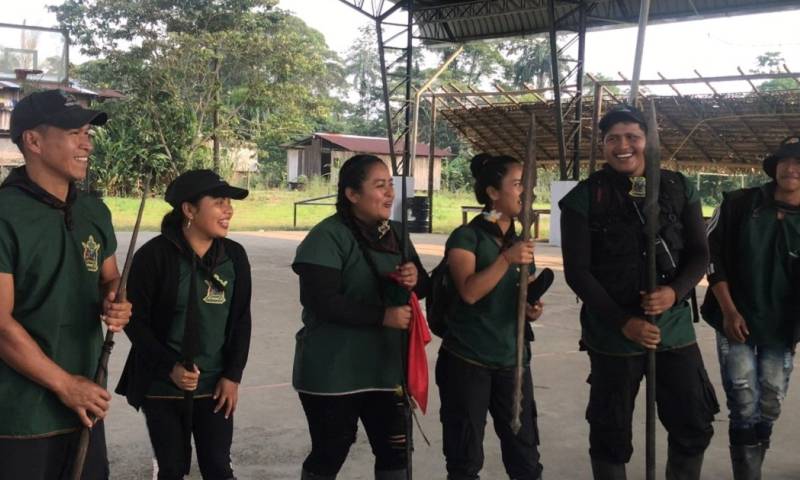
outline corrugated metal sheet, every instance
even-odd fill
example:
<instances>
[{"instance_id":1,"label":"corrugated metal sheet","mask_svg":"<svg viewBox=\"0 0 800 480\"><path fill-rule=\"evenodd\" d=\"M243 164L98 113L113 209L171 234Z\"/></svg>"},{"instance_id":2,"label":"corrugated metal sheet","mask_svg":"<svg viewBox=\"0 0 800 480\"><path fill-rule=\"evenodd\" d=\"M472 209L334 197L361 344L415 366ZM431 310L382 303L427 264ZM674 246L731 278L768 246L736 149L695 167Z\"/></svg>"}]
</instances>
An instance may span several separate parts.
<instances>
[{"instance_id":1,"label":"corrugated metal sheet","mask_svg":"<svg viewBox=\"0 0 800 480\"><path fill-rule=\"evenodd\" d=\"M339 134L327 133L316 133L312 136L295 142L292 146L306 145L310 144L312 139L316 137L338 146L348 151L362 153L366 153L378 155L387 155L390 153L388 139L381 137L371 137ZM418 143L416 150L416 155L427 157L430 151L428 144ZM447 157L452 155L449 149L442 149L436 148L434 157ZM398 146L396 153L403 153L403 146Z\"/></svg>"},{"instance_id":2,"label":"corrugated metal sheet","mask_svg":"<svg viewBox=\"0 0 800 480\"><path fill-rule=\"evenodd\" d=\"M549 32L548 0L490 0L468 1L442 0L415 0L415 18L420 38L429 41L461 42L480 39L537 34ZM761 13L800 8L800 3L796 0L651 0L650 23L655 24L735 15ZM587 29L597 29L629 26L638 22L640 0L587 0L586 4L593 5L587 20ZM575 0L569 1L556 1L556 18L564 17L561 23L563 30L578 31L578 13Z\"/></svg>"}]
</instances>

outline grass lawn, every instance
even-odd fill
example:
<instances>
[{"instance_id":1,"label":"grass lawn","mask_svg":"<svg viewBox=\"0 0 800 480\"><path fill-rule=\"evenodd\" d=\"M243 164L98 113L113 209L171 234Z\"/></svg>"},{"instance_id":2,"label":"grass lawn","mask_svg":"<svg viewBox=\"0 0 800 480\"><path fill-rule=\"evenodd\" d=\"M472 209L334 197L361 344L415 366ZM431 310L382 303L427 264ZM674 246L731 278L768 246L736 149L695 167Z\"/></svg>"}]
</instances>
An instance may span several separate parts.
<instances>
[{"instance_id":1,"label":"grass lawn","mask_svg":"<svg viewBox=\"0 0 800 480\"><path fill-rule=\"evenodd\" d=\"M235 213L231 229L241 231L276 230L306 230L334 212L334 206L299 206L297 212L297 226L293 227L293 202L334 193L324 185L315 185L308 191L290 191L279 189L252 191L246 200L234 202ZM461 224L461 205L475 206L477 203L472 192L437 192L434 196L434 212L433 225L435 233L448 234ZM115 227L119 231L131 230L135 221L140 199L108 197L104 200L111 210ZM159 231L161 219L171 208L159 197L148 199L143 220L143 230ZM540 220L540 238L549 238L549 216L543 215ZM710 217L713 213L714 207L703 206L703 216ZM550 204L535 204L536 209L548 209ZM334 197L321 202L334 203Z\"/></svg>"},{"instance_id":2,"label":"grass lawn","mask_svg":"<svg viewBox=\"0 0 800 480\"><path fill-rule=\"evenodd\" d=\"M235 213L232 223L232 230L245 231L270 230L306 230L334 212L334 206L299 206L297 212L297 226L293 228L293 204L297 201L329 194L326 188L300 192L275 189L263 191L252 191L246 200L234 202ZM466 192L443 192L434 195L434 212L433 225L435 233L449 233L461 224L461 205L476 205L474 194ZM110 208L115 228L120 231L131 230L134 224L140 200L136 198L105 197L104 201ZM168 204L159 198L148 198L142 222L143 230L159 231L161 219L170 209ZM549 216L542 216L540 224L540 237L546 238L549 231ZM537 204L536 208L550 208L545 204ZM333 203L335 199L331 198L321 201Z\"/></svg>"}]
</instances>

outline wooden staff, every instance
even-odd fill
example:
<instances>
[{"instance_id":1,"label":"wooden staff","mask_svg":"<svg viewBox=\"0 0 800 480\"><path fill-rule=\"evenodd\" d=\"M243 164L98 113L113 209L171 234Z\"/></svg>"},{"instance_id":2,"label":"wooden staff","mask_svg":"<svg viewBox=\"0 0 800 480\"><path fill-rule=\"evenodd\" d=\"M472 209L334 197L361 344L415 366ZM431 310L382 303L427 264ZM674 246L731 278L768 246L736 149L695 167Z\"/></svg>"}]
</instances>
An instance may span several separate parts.
<instances>
[{"instance_id":1,"label":"wooden staff","mask_svg":"<svg viewBox=\"0 0 800 480\"><path fill-rule=\"evenodd\" d=\"M516 363L515 367L513 408L511 427L515 435L521 428L522 394L523 374L524 370L523 363L526 317L526 312L529 269L527 265L523 265L520 269L519 290L517 313ZM536 137L536 126L535 113L531 109L523 177L522 208L520 218L522 226L522 241L527 242L531 240L531 234L530 230L533 217L532 205L533 201L533 193L536 183L536 157L535 153Z\"/></svg>"},{"instance_id":2,"label":"wooden staff","mask_svg":"<svg viewBox=\"0 0 800 480\"><path fill-rule=\"evenodd\" d=\"M148 175L144 188L134 228L119 283L116 290L115 303L121 303L127 300L126 287L135 248L145 205L149 192L151 178ZM109 358L114 345L114 332L109 329L106 333L94 379L95 384L103 386L107 380ZM81 433L72 471L71 480L81 480L89 443L90 427L83 427ZM90 414L90 419L94 420L94 415Z\"/></svg>"},{"instance_id":3,"label":"wooden staff","mask_svg":"<svg viewBox=\"0 0 800 480\"><path fill-rule=\"evenodd\" d=\"M648 128L645 153L645 165L646 187L644 210L645 219L646 253L646 286L648 294L654 292L657 287L657 277L656 254L659 224L660 209L659 205L660 169L660 141L654 101L651 98L649 115L647 120ZM646 480L655 480L655 463L656 369L656 351L648 348L647 359L646 398ZM657 319L657 315L648 315L646 320L655 325Z\"/></svg>"}]
</instances>

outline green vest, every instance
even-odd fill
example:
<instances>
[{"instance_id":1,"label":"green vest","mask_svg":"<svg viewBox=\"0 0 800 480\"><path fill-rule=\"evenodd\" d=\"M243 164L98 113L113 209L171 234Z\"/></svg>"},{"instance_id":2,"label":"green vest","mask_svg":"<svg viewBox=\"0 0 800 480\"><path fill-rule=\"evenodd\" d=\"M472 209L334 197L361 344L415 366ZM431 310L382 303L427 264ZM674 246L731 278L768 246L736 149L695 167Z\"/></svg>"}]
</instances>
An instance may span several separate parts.
<instances>
[{"instance_id":1,"label":"green vest","mask_svg":"<svg viewBox=\"0 0 800 480\"><path fill-rule=\"evenodd\" d=\"M94 377L103 340L99 316L101 312L100 272L103 262L114 254L117 246L109 210L102 202L91 196L79 193L71 209L73 228L68 230L62 212L52 208L14 187L0 188L0 272L13 275L15 299L12 315L34 339L45 354L67 372L90 378ZM37 437L54 435L77 429L80 423L77 415L59 401L55 394L25 377L0 360L0 437Z\"/></svg>"},{"instance_id":2,"label":"green vest","mask_svg":"<svg viewBox=\"0 0 800 480\"><path fill-rule=\"evenodd\" d=\"M602 318L583 303L580 315L582 331L581 340L584 345L595 352L611 355L636 355L645 353L646 349L626 338L620 327ZM691 308L687 301L675 305L658 317L656 324L661 331L661 342L658 347L658 351L669 350L690 345L696 342L696 338L693 325ZM588 223L592 202L588 180L582 180L559 203L561 209L569 209L583 216ZM681 175L685 194L686 205L699 201L699 197L692 184Z\"/></svg>"},{"instance_id":3,"label":"green vest","mask_svg":"<svg viewBox=\"0 0 800 480\"><path fill-rule=\"evenodd\" d=\"M752 202L744 212L738 226L735 256L737 263L735 273L728 280L735 306L746 322L749 332L746 342L751 345L786 346L792 338L791 330L796 320L790 317L790 306L797 301L791 298L794 293L790 283L790 264L800 257L800 214L786 214L782 220L777 219L778 210L772 201L765 201L764 194L752 196ZM704 308L704 318L717 330L722 331L723 320L721 310L717 308ZM774 190L761 189L769 195L774 194Z\"/></svg>"},{"instance_id":4,"label":"green vest","mask_svg":"<svg viewBox=\"0 0 800 480\"><path fill-rule=\"evenodd\" d=\"M195 398L212 395L223 371L223 348L225 341L225 335L235 283L235 273L232 261L227 257L214 269L214 274L225 287L221 291L216 283L207 280L206 274L198 269L195 274L194 280L198 302L196 310L199 329L199 352L194 361L201 373L198 386L194 393ZM179 275L175 311L168 333L167 343L170 348L180 355L182 348L191 279L191 265L189 260L182 256L179 261ZM154 379L147 393L148 398L183 398L183 392L169 379Z\"/></svg>"},{"instance_id":5,"label":"green vest","mask_svg":"<svg viewBox=\"0 0 800 480\"><path fill-rule=\"evenodd\" d=\"M465 359L489 367L498 368L513 367L516 363L517 311L517 301L519 293L520 265L516 265L509 268L492 291L472 305L465 303L458 294L454 303L452 315L448 316L447 332L443 340L443 348ZM456 229L450 236L446 244L447 251L454 248L466 250L475 253L475 272L488 268L499 257L501 249L494 237L482 229L469 226L463 226ZM529 265L531 273L535 272L535 265ZM527 348L525 354L530 357Z\"/></svg>"},{"instance_id":6,"label":"green vest","mask_svg":"<svg viewBox=\"0 0 800 480\"><path fill-rule=\"evenodd\" d=\"M341 395L365 391L395 391L402 383L402 343L403 331L379 326L352 326L320 321L310 308L304 308L302 314L303 327L297 332L293 372L293 386L297 391L315 394ZM315 226L297 248L294 264L304 263L335 269L341 271L343 294L354 301L369 305L383 305L379 284L352 232L336 213ZM369 253L381 276L394 271L401 261L400 255L368 249ZM417 255L410 244L412 258ZM398 225L393 223L392 228L398 232Z\"/></svg>"}]
</instances>

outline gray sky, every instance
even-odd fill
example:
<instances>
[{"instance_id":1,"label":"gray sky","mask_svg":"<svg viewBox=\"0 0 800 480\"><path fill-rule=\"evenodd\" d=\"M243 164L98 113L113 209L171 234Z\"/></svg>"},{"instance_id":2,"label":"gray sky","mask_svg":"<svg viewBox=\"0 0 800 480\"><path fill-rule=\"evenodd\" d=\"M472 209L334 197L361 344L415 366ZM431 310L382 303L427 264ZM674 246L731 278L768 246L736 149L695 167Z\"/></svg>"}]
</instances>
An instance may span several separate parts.
<instances>
[{"instance_id":1,"label":"gray sky","mask_svg":"<svg viewBox=\"0 0 800 480\"><path fill-rule=\"evenodd\" d=\"M641 78L656 78L658 71L671 78L694 77L693 69L697 69L704 75L735 75L737 65L746 71L754 66L756 56L766 51L781 51L788 66L796 71L800 71L800 35L796 32L800 21L800 10L769 14L744 16L652 26L648 30ZM280 0L279 6L294 12L309 25L323 33L330 47L337 52L344 53L355 37L359 26L366 24L368 19L337 0ZM627 76L631 75L636 33L635 27L589 33L587 39L587 70L617 77L617 71ZM45 5L59 2L59 0L8 1L0 11L0 22L21 23L24 19L30 25L55 26L55 17L46 11ZM721 90L734 91L748 91L747 84L737 84ZM688 93L703 93L705 86L695 88L681 87ZM75 49L72 54L73 61L81 61Z\"/></svg>"}]
</instances>

